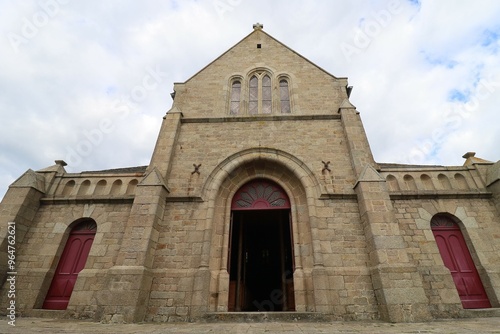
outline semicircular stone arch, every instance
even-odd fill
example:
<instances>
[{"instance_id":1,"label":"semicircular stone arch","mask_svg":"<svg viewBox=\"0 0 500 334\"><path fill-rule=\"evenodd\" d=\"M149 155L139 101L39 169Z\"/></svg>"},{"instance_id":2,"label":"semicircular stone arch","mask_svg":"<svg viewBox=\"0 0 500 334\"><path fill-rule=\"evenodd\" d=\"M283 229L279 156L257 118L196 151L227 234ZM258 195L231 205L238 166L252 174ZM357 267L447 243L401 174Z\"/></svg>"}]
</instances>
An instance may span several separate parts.
<instances>
[{"instance_id":1,"label":"semicircular stone arch","mask_svg":"<svg viewBox=\"0 0 500 334\"><path fill-rule=\"evenodd\" d=\"M204 199L209 200L214 197L216 192L218 192L224 179L228 176L234 175L236 169L245 164L251 164L260 161L264 164L267 160L272 165L284 167L292 173L296 178L300 180L308 194L308 197L319 197L321 192L319 183L314 174L301 160L290 154L281 150L264 148L250 149L239 152L230 156L225 159L211 172L203 186L201 192Z\"/></svg>"},{"instance_id":2,"label":"semicircular stone arch","mask_svg":"<svg viewBox=\"0 0 500 334\"><path fill-rule=\"evenodd\" d=\"M230 235L231 205L239 190L257 180L266 180L281 187L288 197L292 219L292 232L295 266L295 273L300 272L300 276L303 281L299 286L310 288L312 284L312 279L309 274L315 262L322 261L310 256L302 256L301 254L320 253L313 250L311 221L310 220L310 212L314 205L310 205L309 201L314 201L314 196L318 195L316 181L308 172L306 167L295 162L292 157L282 153L266 154L261 151L257 152L247 151L246 154L238 154L225 161L210 175L210 179L204 188L205 201L207 205L207 217L210 236L205 240L209 243L203 248L211 250L203 255L206 264L212 272L212 278L210 294L218 296L217 300L211 299L209 307L212 310L227 308L227 292L220 288L229 284L229 277L227 271L228 252ZM297 310L306 307L307 301L296 300ZM300 296L310 296L313 291L301 291Z\"/></svg>"},{"instance_id":3,"label":"semicircular stone arch","mask_svg":"<svg viewBox=\"0 0 500 334\"><path fill-rule=\"evenodd\" d=\"M391 191L400 191L400 187L397 179L394 175L390 174L386 177L386 181L388 182L390 192Z\"/></svg>"},{"instance_id":4,"label":"semicircular stone arch","mask_svg":"<svg viewBox=\"0 0 500 334\"><path fill-rule=\"evenodd\" d=\"M65 184L62 192L62 196L68 196L72 194L74 190L76 184L74 180L70 180Z\"/></svg>"}]
</instances>

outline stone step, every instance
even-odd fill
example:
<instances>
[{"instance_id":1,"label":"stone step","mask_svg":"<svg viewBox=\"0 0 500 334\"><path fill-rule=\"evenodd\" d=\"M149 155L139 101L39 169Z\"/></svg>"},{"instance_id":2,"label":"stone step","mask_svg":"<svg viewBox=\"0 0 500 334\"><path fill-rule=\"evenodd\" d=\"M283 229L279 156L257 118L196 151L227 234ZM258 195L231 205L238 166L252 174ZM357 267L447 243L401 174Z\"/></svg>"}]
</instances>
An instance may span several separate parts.
<instances>
[{"instance_id":1,"label":"stone step","mask_svg":"<svg viewBox=\"0 0 500 334\"><path fill-rule=\"evenodd\" d=\"M33 309L28 312L27 316L32 317L40 318L59 319L70 319L71 315L65 310L59 310L39 309Z\"/></svg>"},{"instance_id":2,"label":"stone step","mask_svg":"<svg viewBox=\"0 0 500 334\"><path fill-rule=\"evenodd\" d=\"M500 308L485 308L483 309L466 309L462 310L461 316L464 318L474 318L495 317L500 317Z\"/></svg>"},{"instance_id":3,"label":"stone step","mask_svg":"<svg viewBox=\"0 0 500 334\"><path fill-rule=\"evenodd\" d=\"M212 312L207 314L203 317L203 321L208 322L274 322L283 321L288 322L292 321L311 322L327 322L331 321L331 317L321 313L311 312Z\"/></svg>"}]
</instances>

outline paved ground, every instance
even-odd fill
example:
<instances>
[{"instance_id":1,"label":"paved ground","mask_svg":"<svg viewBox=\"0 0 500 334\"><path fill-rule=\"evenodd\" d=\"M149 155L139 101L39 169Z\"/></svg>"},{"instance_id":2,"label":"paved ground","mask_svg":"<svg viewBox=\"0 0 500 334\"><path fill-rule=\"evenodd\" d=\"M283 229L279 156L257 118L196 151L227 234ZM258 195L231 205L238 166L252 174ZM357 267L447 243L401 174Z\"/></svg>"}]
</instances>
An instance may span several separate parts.
<instances>
[{"instance_id":1,"label":"paved ground","mask_svg":"<svg viewBox=\"0 0 500 334\"><path fill-rule=\"evenodd\" d=\"M215 334L224 333L238 334L247 333L304 333L308 334L319 333L341 333L345 334L362 333L396 334L409 333L431 333L462 334L500 333L500 317L495 318L483 318L437 321L425 323L395 324L380 322L337 322L327 323L293 322L235 323L151 323L143 324L104 324L86 321L68 320L57 320L37 318L17 318L15 327L8 324L6 318L0 320L0 333L20 333L24 334L35 333L76 333L109 334L113 333L122 334L151 333L155 334L162 333L211 333Z\"/></svg>"}]
</instances>

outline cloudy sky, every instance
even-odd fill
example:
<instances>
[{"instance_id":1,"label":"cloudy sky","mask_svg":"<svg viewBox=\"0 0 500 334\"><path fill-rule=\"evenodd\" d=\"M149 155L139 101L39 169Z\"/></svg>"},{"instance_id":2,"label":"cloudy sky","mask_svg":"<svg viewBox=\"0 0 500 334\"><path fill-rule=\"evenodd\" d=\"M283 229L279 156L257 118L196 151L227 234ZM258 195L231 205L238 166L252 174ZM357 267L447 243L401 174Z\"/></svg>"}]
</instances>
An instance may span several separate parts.
<instances>
[{"instance_id":1,"label":"cloudy sky","mask_svg":"<svg viewBox=\"0 0 500 334\"><path fill-rule=\"evenodd\" d=\"M500 158L500 2L496 0L445 0L315 1L213 0L87 1L65 0L42 0L30 1L0 0L0 198L11 183L29 168L36 170L52 165L56 159L66 160L68 172L148 165L163 116L170 108L173 83L184 81L251 32L253 23L263 22L265 31L335 76L348 77L353 89L351 100L361 114L375 158L379 162L460 165L465 161L460 157L467 151L475 151L480 158L496 161Z\"/></svg>"}]
</instances>

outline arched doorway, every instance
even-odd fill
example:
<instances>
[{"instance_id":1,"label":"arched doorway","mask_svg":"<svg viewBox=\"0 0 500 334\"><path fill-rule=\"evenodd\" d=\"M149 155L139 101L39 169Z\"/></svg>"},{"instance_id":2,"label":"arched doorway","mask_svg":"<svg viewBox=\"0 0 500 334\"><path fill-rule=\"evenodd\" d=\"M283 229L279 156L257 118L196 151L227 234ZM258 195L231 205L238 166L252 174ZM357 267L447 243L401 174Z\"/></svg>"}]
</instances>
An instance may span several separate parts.
<instances>
[{"instance_id":1,"label":"arched doorway","mask_svg":"<svg viewBox=\"0 0 500 334\"><path fill-rule=\"evenodd\" d=\"M290 212L290 200L282 188L273 182L263 179L256 179L244 185L237 191L232 200L230 244L228 258L228 268L230 279L228 311L295 311L293 280L294 265L293 260L293 247Z\"/></svg>"},{"instance_id":2,"label":"arched doorway","mask_svg":"<svg viewBox=\"0 0 500 334\"><path fill-rule=\"evenodd\" d=\"M447 215L439 214L433 217L431 221L431 227L442 258L445 265L450 271L462 303L464 308L489 308L491 306L482 283L459 226Z\"/></svg>"},{"instance_id":3,"label":"arched doorway","mask_svg":"<svg viewBox=\"0 0 500 334\"><path fill-rule=\"evenodd\" d=\"M79 273L84 267L93 242L97 227L93 220L85 220L74 227L71 231L60 259L43 305L44 309L64 310L66 309Z\"/></svg>"}]
</instances>

